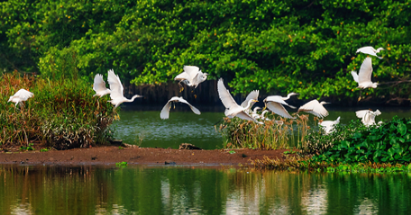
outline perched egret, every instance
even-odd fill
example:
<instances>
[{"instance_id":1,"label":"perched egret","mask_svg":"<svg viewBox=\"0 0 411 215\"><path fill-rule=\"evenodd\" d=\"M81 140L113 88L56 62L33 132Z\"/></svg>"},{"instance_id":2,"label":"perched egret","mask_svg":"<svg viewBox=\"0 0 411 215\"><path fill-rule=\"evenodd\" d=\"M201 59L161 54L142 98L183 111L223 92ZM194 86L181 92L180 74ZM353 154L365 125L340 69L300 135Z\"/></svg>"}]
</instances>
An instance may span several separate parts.
<instances>
[{"instance_id":1,"label":"perched egret","mask_svg":"<svg viewBox=\"0 0 411 215\"><path fill-rule=\"evenodd\" d=\"M285 118L295 119L295 117L292 117L284 107L283 105L286 105L290 107L295 109L295 107L290 105L284 101L287 100L292 96L295 95L299 95L296 93L292 92L287 95L287 97L282 97L277 95L273 96L269 96L264 99L265 105L267 108L276 114L281 116Z\"/></svg>"},{"instance_id":2,"label":"perched egret","mask_svg":"<svg viewBox=\"0 0 411 215\"><path fill-rule=\"evenodd\" d=\"M177 97L175 96L170 99L162 109L160 114L160 118L163 119L167 119L169 118L169 114L171 106L171 103L175 102L179 102L187 104L191 109L194 113L200 115L201 113L198 109L193 106L184 99L181 97Z\"/></svg>"},{"instance_id":3,"label":"perched egret","mask_svg":"<svg viewBox=\"0 0 411 215\"><path fill-rule=\"evenodd\" d=\"M111 90L107 88L106 89L106 84L104 80L103 81L103 76L101 74L97 74L94 79L93 90L97 93L92 97L97 96L101 97L103 96L111 93Z\"/></svg>"},{"instance_id":4,"label":"perched egret","mask_svg":"<svg viewBox=\"0 0 411 215\"><path fill-rule=\"evenodd\" d=\"M25 101L34 96L34 94L33 93L28 91L29 90L21 89L18 91L13 95L9 98L8 102L14 102L16 107L17 107L17 104Z\"/></svg>"},{"instance_id":5,"label":"perched egret","mask_svg":"<svg viewBox=\"0 0 411 215\"><path fill-rule=\"evenodd\" d=\"M329 134L333 131L334 127L334 125L338 124L340 121L340 117L338 117L337 120L334 121L328 120L320 122L319 123L319 124L322 128L324 130L325 134Z\"/></svg>"},{"instance_id":6,"label":"perched egret","mask_svg":"<svg viewBox=\"0 0 411 215\"><path fill-rule=\"evenodd\" d=\"M111 100L107 102L109 102L116 106L114 108L114 109L124 102L132 102L136 99L134 98L143 97L139 95L135 95L130 99L125 98L123 94L124 89L122 84L118 76L118 75L115 74L113 70L109 70L108 73L108 79L107 79L110 86L111 91L110 96Z\"/></svg>"},{"instance_id":7,"label":"perched egret","mask_svg":"<svg viewBox=\"0 0 411 215\"><path fill-rule=\"evenodd\" d=\"M373 71L372 66L372 62L370 57L367 57L363 62L360 68L358 76L357 73L355 71L351 71L354 81L356 81L358 84L358 88L363 88L361 89L370 88L368 87L376 88L378 84L371 81L372 71Z\"/></svg>"},{"instance_id":8,"label":"perched egret","mask_svg":"<svg viewBox=\"0 0 411 215\"><path fill-rule=\"evenodd\" d=\"M184 72L183 72L176 76L174 80L180 81L179 84L182 82L186 84L187 86L196 88L199 84L207 79L207 73L204 73L199 70L199 67L195 66L184 66Z\"/></svg>"},{"instance_id":9,"label":"perched egret","mask_svg":"<svg viewBox=\"0 0 411 215\"><path fill-rule=\"evenodd\" d=\"M221 77L218 82L217 88L219 96L222 102L226 109L225 111L225 115L229 117L231 116L232 117L236 116L242 119L246 120L257 121L252 117L251 117L247 110L251 107L251 103L255 102L259 102L258 101L253 99L249 100L247 106L243 107L237 104L234 99L224 85L223 80Z\"/></svg>"},{"instance_id":10,"label":"perched egret","mask_svg":"<svg viewBox=\"0 0 411 215\"><path fill-rule=\"evenodd\" d=\"M376 53L378 53L382 50L385 50L381 47L377 49L377 50L370 46L365 46L367 47L362 47L358 49L357 49L356 53L358 53L358 52L374 56L380 58L378 59L382 59L382 57L377 56Z\"/></svg>"},{"instance_id":11,"label":"perched egret","mask_svg":"<svg viewBox=\"0 0 411 215\"><path fill-rule=\"evenodd\" d=\"M305 104L298 109L298 112L302 112L301 111L305 112L310 113L320 118L323 118L329 115L328 111L324 108L323 104L331 104L327 102L318 102L317 100L313 100Z\"/></svg>"},{"instance_id":12,"label":"perched egret","mask_svg":"<svg viewBox=\"0 0 411 215\"><path fill-rule=\"evenodd\" d=\"M375 117L381 114L381 113L378 109L374 112L370 110L364 110L356 111L356 115L357 117L362 119L361 121L365 126L376 125L375 121ZM380 125L380 122L379 123Z\"/></svg>"},{"instance_id":13,"label":"perched egret","mask_svg":"<svg viewBox=\"0 0 411 215\"><path fill-rule=\"evenodd\" d=\"M259 119L260 117L260 115L256 112L260 109L262 108L259 107L255 107L252 112L251 114L251 118L252 117L255 119Z\"/></svg>"}]
</instances>

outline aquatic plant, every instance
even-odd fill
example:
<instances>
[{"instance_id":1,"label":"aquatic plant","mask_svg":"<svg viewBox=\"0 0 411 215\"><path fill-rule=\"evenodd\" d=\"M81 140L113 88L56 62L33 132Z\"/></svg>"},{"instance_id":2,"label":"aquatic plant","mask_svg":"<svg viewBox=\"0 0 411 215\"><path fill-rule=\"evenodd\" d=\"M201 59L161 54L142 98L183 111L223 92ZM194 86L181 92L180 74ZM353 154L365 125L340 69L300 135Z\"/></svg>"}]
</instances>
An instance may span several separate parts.
<instances>
[{"instance_id":1,"label":"aquatic plant","mask_svg":"<svg viewBox=\"0 0 411 215\"><path fill-rule=\"evenodd\" d=\"M6 95L0 98L0 144L5 145L23 145L28 146L29 142L44 144L59 149L66 149L76 147L87 147L95 143L105 143L110 135L109 125L111 124L114 118L111 104L107 103L108 97L99 98L93 96L93 92L91 84L80 79L67 79L53 80L15 73L8 73L3 75L0 81L0 89L1 95ZM28 89L34 93L34 97L29 99L19 107L16 108L13 103L8 103L8 96L22 88Z\"/></svg>"},{"instance_id":2,"label":"aquatic plant","mask_svg":"<svg viewBox=\"0 0 411 215\"><path fill-rule=\"evenodd\" d=\"M263 125L250 121L243 120L239 118L225 118L218 128L218 132L222 135L224 140L223 144L224 148L241 148L264 149L281 149L288 148L292 146L300 146L303 142L305 136L310 128L307 123L308 119L308 115L302 115L294 119L289 119L281 118L275 119L272 113L267 116L273 120L265 120Z\"/></svg>"}]
</instances>

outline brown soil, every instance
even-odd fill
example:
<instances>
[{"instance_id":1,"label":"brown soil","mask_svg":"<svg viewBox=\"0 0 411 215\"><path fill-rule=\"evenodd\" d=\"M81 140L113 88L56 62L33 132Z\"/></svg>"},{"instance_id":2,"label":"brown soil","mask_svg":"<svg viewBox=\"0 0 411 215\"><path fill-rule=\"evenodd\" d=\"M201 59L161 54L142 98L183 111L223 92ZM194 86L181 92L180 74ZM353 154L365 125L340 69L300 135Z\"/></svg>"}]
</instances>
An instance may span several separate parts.
<instances>
[{"instance_id":1,"label":"brown soil","mask_svg":"<svg viewBox=\"0 0 411 215\"><path fill-rule=\"evenodd\" d=\"M61 151L55 150L51 150L47 152L34 151L20 152L0 152L0 164L37 164L41 163L52 164L67 164L71 165L76 164L112 164L125 161L129 164L156 164L163 165L166 163L174 163L178 165L226 165L249 164L255 159L263 159L265 156L269 158L284 158L283 152L287 150L265 150L235 149L234 155L228 152L232 150L187 150L171 149L155 148L120 148L117 146L101 146L103 147L84 148L80 148Z\"/></svg>"}]
</instances>

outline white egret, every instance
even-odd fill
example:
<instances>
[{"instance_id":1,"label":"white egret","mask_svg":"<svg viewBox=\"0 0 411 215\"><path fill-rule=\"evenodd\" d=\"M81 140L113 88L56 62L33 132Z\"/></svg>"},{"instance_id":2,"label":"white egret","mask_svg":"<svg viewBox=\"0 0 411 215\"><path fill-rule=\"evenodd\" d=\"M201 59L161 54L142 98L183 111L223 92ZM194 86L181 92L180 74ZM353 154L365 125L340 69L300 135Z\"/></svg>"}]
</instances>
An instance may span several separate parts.
<instances>
[{"instance_id":1,"label":"white egret","mask_svg":"<svg viewBox=\"0 0 411 215\"><path fill-rule=\"evenodd\" d=\"M251 104L248 109L249 110L251 110L251 107L256 103L254 102L258 100L259 92L259 90L255 90L251 92L250 92L247 96L245 100L241 103L241 106L245 108L248 104L250 100L253 100L253 102L251 102Z\"/></svg>"},{"instance_id":2,"label":"white egret","mask_svg":"<svg viewBox=\"0 0 411 215\"><path fill-rule=\"evenodd\" d=\"M252 112L251 114L251 118L252 117L255 119L259 119L260 117L260 115L256 112L260 109L262 108L259 107L255 107Z\"/></svg>"},{"instance_id":3,"label":"white egret","mask_svg":"<svg viewBox=\"0 0 411 215\"><path fill-rule=\"evenodd\" d=\"M372 71L373 71L372 66L372 62L370 57L367 57L363 62L361 66L358 75L355 71L351 71L354 81L356 81L358 84L358 88L364 89L369 87L376 88L378 84L379 83L374 83L371 81Z\"/></svg>"},{"instance_id":4,"label":"white egret","mask_svg":"<svg viewBox=\"0 0 411 215\"><path fill-rule=\"evenodd\" d=\"M111 93L111 90L106 87L106 84L104 80L103 81L103 76L101 74L97 74L94 79L93 90L97 93L92 97L97 96L101 97L103 96Z\"/></svg>"},{"instance_id":5,"label":"white egret","mask_svg":"<svg viewBox=\"0 0 411 215\"><path fill-rule=\"evenodd\" d=\"M225 111L225 115L229 117L233 117L236 116L242 119L246 120L257 121L252 117L251 117L247 110L251 107L251 103L255 102L259 102L258 101L253 99L249 100L247 106L243 107L237 104L234 99L224 85L223 80L221 77L218 82L217 88L219 96L222 102L226 109Z\"/></svg>"},{"instance_id":6,"label":"white egret","mask_svg":"<svg viewBox=\"0 0 411 215\"><path fill-rule=\"evenodd\" d=\"M143 97L139 95L135 95L130 99L125 98L123 94L124 89L122 84L118 76L118 75L115 74L113 70L109 70L108 73L108 79L107 79L110 86L111 91L110 96L111 100L107 102L109 102L116 106L114 108L114 109L124 102L132 102L136 99L134 98Z\"/></svg>"},{"instance_id":7,"label":"white egret","mask_svg":"<svg viewBox=\"0 0 411 215\"><path fill-rule=\"evenodd\" d=\"M21 89L18 91L13 95L9 98L8 102L12 102L15 103L16 108L17 106L17 104L25 101L34 96L34 94L25 89Z\"/></svg>"},{"instance_id":8,"label":"white egret","mask_svg":"<svg viewBox=\"0 0 411 215\"><path fill-rule=\"evenodd\" d=\"M320 122L319 123L319 124L322 128L324 130L325 134L329 134L333 131L334 127L334 125L338 124L340 121L340 117L338 117L337 120L334 121L328 120Z\"/></svg>"},{"instance_id":9,"label":"white egret","mask_svg":"<svg viewBox=\"0 0 411 215\"><path fill-rule=\"evenodd\" d=\"M302 112L301 111L309 113L314 115L320 118L324 118L324 117L328 116L329 113L328 112L324 107L323 105L326 104L330 104L330 103L322 101L323 102L319 102L318 100L313 100L309 102L300 107L299 106L298 112Z\"/></svg>"},{"instance_id":10,"label":"white egret","mask_svg":"<svg viewBox=\"0 0 411 215\"><path fill-rule=\"evenodd\" d=\"M356 115L357 117L362 119L361 121L365 126L376 125L375 121L375 117L381 114L381 113L378 109L374 112L370 110L364 110L356 111Z\"/></svg>"},{"instance_id":11,"label":"white egret","mask_svg":"<svg viewBox=\"0 0 411 215\"><path fill-rule=\"evenodd\" d=\"M207 79L207 73L202 73L198 66L184 66L184 72L181 73L174 78L174 80L180 81L179 84L182 82L186 84L187 86L196 88L199 84Z\"/></svg>"},{"instance_id":12,"label":"white egret","mask_svg":"<svg viewBox=\"0 0 411 215\"><path fill-rule=\"evenodd\" d=\"M358 53L358 52L374 56L380 58L378 59L382 59L382 57L377 56L376 53L378 53L382 50L383 50L385 49L381 47L377 49L377 50L370 46L364 46L366 47L362 47L358 49L357 49L356 53Z\"/></svg>"},{"instance_id":13,"label":"white egret","mask_svg":"<svg viewBox=\"0 0 411 215\"><path fill-rule=\"evenodd\" d=\"M191 105L191 104L181 97L177 97L175 96L170 99L162 109L160 114L160 118L163 119L167 119L169 118L169 114L171 106L171 103L175 102L179 102L187 104L195 114L200 115L201 113L198 109Z\"/></svg>"},{"instance_id":14,"label":"white egret","mask_svg":"<svg viewBox=\"0 0 411 215\"><path fill-rule=\"evenodd\" d=\"M265 106L270 110L276 114L281 116L285 118L295 119L295 117L292 117L284 107L283 105L286 105L290 107L295 109L295 107L290 105L284 101L287 100L292 96L295 95L299 95L296 93L292 92L287 95L287 97L282 97L277 95L273 96L269 96L264 99Z\"/></svg>"}]
</instances>

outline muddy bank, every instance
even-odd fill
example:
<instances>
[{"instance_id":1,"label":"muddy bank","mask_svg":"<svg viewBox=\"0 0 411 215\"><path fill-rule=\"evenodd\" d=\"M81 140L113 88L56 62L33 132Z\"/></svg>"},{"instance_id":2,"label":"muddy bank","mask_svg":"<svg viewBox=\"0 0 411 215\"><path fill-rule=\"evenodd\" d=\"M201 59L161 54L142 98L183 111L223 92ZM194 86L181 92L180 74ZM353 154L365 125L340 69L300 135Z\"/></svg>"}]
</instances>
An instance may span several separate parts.
<instances>
[{"instance_id":1,"label":"muddy bank","mask_svg":"<svg viewBox=\"0 0 411 215\"><path fill-rule=\"evenodd\" d=\"M125 161L129 164L154 164L165 165L165 162L178 165L226 165L249 164L252 159L262 159L265 155L269 158L283 158L283 152L287 150L252 150L248 149L222 150L184 150L174 149L152 148L121 148L114 146L102 146L104 147L82 148L60 151L55 150L46 152L35 151L21 152L0 152L0 164L71 164L112 164ZM236 151L230 155L229 151Z\"/></svg>"}]
</instances>

